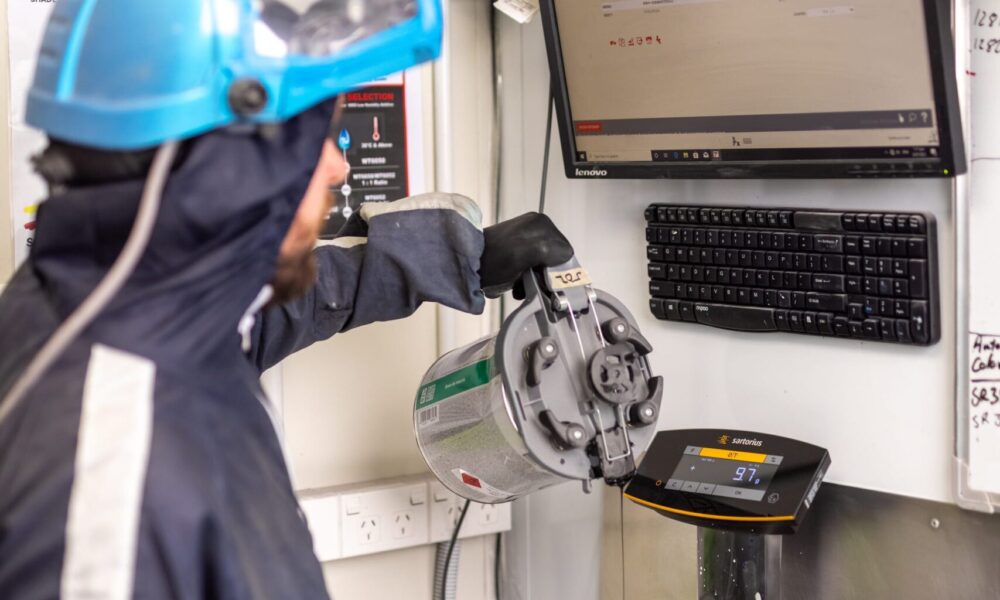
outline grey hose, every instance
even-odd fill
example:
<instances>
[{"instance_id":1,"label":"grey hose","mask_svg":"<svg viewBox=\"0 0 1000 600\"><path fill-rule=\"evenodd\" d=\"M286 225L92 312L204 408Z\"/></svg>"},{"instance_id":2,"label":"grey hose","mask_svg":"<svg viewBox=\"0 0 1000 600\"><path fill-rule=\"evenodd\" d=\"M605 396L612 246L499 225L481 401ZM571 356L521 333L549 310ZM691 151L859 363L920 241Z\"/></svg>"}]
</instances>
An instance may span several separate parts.
<instances>
[{"instance_id":1,"label":"grey hose","mask_svg":"<svg viewBox=\"0 0 1000 600\"><path fill-rule=\"evenodd\" d=\"M450 562L448 557L450 542L442 542L437 545L432 599L456 600L458 579L460 541L456 541L452 550ZM444 570L447 563L447 572Z\"/></svg>"},{"instance_id":2,"label":"grey hose","mask_svg":"<svg viewBox=\"0 0 1000 600\"><path fill-rule=\"evenodd\" d=\"M169 141L158 149L145 184L137 215L127 242L114 264L96 288L84 301L60 326L35 356L0 403L0 424L2 424L44 374L73 342L83 330L87 328L117 294L131 275L146 249L155 224L167 178L179 146L177 141Z\"/></svg>"}]
</instances>

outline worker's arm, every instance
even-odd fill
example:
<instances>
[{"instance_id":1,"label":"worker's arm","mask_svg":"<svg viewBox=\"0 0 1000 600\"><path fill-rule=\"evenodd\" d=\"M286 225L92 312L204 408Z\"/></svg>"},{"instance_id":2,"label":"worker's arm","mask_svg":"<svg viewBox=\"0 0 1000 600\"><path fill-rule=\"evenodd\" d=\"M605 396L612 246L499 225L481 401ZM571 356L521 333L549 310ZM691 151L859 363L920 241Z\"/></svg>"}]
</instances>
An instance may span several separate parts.
<instances>
[{"instance_id":1,"label":"worker's arm","mask_svg":"<svg viewBox=\"0 0 1000 600\"><path fill-rule=\"evenodd\" d=\"M254 328L251 358L262 372L295 352L337 333L370 323L408 317L424 302L435 302L470 313L482 313L485 301L480 285L479 269L484 247L480 211L472 201L464 197L444 194L429 194L395 202L366 204L351 219L341 235L330 244L315 249L318 266L317 283L305 297L265 310Z\"/></svg>"}]
</instances>

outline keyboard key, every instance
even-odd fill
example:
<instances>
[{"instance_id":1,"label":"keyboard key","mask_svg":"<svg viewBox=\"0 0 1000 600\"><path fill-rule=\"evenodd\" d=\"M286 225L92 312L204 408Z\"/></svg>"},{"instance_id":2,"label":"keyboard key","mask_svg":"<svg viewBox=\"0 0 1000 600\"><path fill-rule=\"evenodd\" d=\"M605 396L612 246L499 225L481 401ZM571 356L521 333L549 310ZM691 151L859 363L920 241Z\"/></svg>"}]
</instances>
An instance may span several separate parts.
<instances>
[{"instance_id":1,"label":"keyboard key","mask_svg":"<svg viewBox=\"0 0 1000 600\"><path fill-rule=\"evenodd\" d=\"M881 256L892 256L892 246L890 238L881 237L877 239L876 246L877 254Z\"/></svg>"},{"instance_id":2,"label":"keyboard key","mask_svg":"<svg viewBox=\"0 0 1000 600\"><path fill-rule=\"evenodd\" d=\"M828 294L811 292L806 295L806 307L812 310L842 313L846 312L847 302L847 298L846 294Z\"/></svg>"},{"instance_id":3,"label":"keyboard key","mask_svg":"<svg viewBox=\"0 0 1000 600\"><path fill-rule=\"evenodd\" d=\"M805 331L804 330L802 320L802 312L792 311L788 313L789 328L793 332L797 332L801 333Z\"/></svg>"},{"instance_id":4,"label":"keyboard key","mask_svg":"<svg viewBox=\"0 0 1000 600\"><path fill-rule=\"evenodd\" d=\"M915 301L911 303L911 336L916 343L924 344L928 342L929 338L928 309L928 303L925 301Z\"/></svg>"},{"instance_id":5,"label":"keyboard key","mask_svg":"<svg viewBox=\"0 0 1000 600\"><path fill-rule=\"evenodd\" d=\"M652 314L659 319L667 319L667 315L665 309L665 305L666 301L660 299L652 298L650 301L650 309Z\"/></svg>"},{"instance_id":6,"label":"keyboard key","mask_svg":"<svg viewBox=\"0 0 1000 600\"><path fill-rule=\"evenodd\" d=\"M682 321L695 322L696 320L694 313L694 304L691 302L679 302L679 313Z\"/></svg>"},{"instance_id":7,"label":"keyboard key","mask_svg":"<svg viewBox=\"0 0 1000 600\"><path fill-rule=\"evenodd\" d=\"M907 240L907 255L912 258L927 258L927 241L919 238L911 238Z\"/></svg>"},{"instance_id":8,"label":"keyboard key","mask_svg":"<svg viewBox=\"0 0 1000 600\"><path fill-rule=\"evenodd\" d=\"M877 319L866 319L863 323L864 336L869 339L879 339L880 333L879 323Z\"/></svg>"},{"instance_id":9,"label":"keyboard key","mask_svg":"<svg viewBox=\"0 0 1000 600\"><path fill-rule=\"evenodd\" d=\"M909 287L909 282L905 279L893 279L893 295L897 297L908 297L910 292Z\"/></svg>"},{"instance_id":10,"label":"keyboard key","mask_svg":"<svg viewBox=\"0 0 1000 600\"><path fill-rule=\"evenodd\" d=\"M788 320L788 312L781 310L775 310L774 313L774 319L776 327L779 331L790 331Z\"/></svg>"},{"instance_id":11,"label":"keyboard key","mask_svg":"<svg viewBox=\"0 0 1000 600\"><path fill-rule=\"evenodd\" d=\"M862 278L858 277L848 276L845 281L845 291L851 294L858 294L862 293L862 288L861 286Z\"/></svg>"},{"instance_id":12,"label":"keyboard key","mask_svg":"<svg viewBox=\"0 0 1000 600\"><path fill-rule=\"evenodd\" d=\"M814 236L814 248L816 252L825 253L839 253L843 252L843 236L839 235L825 235L822 234Z\"/></svg>"},{"instance_id":13,"label":"keyboard key","mask_svg":"<svg viewBox=\"0 0 1000 600\"><path fill-rule=\"evenodd\" d=\"M877 239L873 237L866 236L861 239L861 253L865 255L873 255L877 254Z\"/></svg>"},{"instance_id":14,"label":"keyboard key","mask_svg":"<svg viewBox=\"0 0 1000 600\"><path fill-rule=\"evenodd\" d=\"M667 279L667 265L660 263L650 263L648 266L648 274L650 278L657 279Z\"/></svg>"},{"instance_id":15,"label":"keyboard key","mask_svg":"<svg viewBox=\"0 0 1000 600\"><path fill-rule=\"evenodd\" d=\"M851 274L862 274L862 260L860 256L847 256L845 259L845 269L846 273Z\"/></svg>"},{"instance_id":16,"label":"keyboard key","mask_svg":"<svg viewBox=\"0 0 1000 600\"><path fill-rule=\"evenodd\" d=\"M806 293L802 292L792 292L792 307L798 309L802 309L806 308Z\"/></svg>"},{"instance_id":17,"label":"keyboard key","mask_svg":"<svg viewBox=\"0 0 1000 600\"><path fill-rule=\"evenodd\" d=\"M839 255L824 255L821 259L821 270L828 273L844 273L844 257Z\"/></svg>"},{"instance_id":18,"label":"keyboard key","mask_svg":"<svg viewBox=\"0 0 1000 600\"><path fill-rule=\"evenodd\" d=\"M850 331L849 322L846 317L838 316L833 318L833 329L836 336L846 337L850 336Z\"/></svg>"},{"instance_id":19,"label":"keyboard key","mask_svg":"<svg viewBox=\"0 0 1000 600\"><path fill-rule=\"evenodd\" d=\"M804 312L802 321L805 333L813 334L817 334L819 333L816 314L811 312Z\"/></svg>"},{"instance_id":20,"label":"keyboard key","mask_svg":"<svg viewBox=\"0 0 1000 600\"><path fill-rule=\"evenodd\" d=\"M927 260L910 260L909 271L909 292L913 297L922 299L927 298L927 280L926 276L927 270Z\"/></svg>"},{"instance_id":21,"label":"keyboard key","mask_svg":"<svg viewBox=\"0 0 1000 600\"><path fill-rule=\"evenodd\" d=\"M819 313L816 318L819 331L820 334L825 335L834 335L834 331L832 322L834 317L831 313Z\"/></svg>"},{"instance_id":22,"label":"keyboard key","mask_svg":"<svg viewBox=\"0 0 1000 600\"><path fill-rule=\"evenodd\" d=\"M846 236L844 239L844 252L850 254L861 254L861 249L860 243L861 238L857 236Z\"/></svg>"},{"instance_id":23,"label":"keyboard key","mask_svg":"<svg viewBox=\"0 0 1000 600\"><path fill-rule=\"evenodd\" d=\"M837 275L817 274L812 276L812 289L821 292L845 292L845 279L843 275Z\"/></svg>"},{"instance_id":24,"label":"keyboard key","mask_svg":"<svg viewBox=\"0 0 1000 600\"><path fill-rule=\"evenodd\" d=\"M849 327L850 337L855 338L864 338L863 323L859 321L849 321Z\"/></svg>"},{"instance_id":25,"label":"keyboard key","mask_svg":"<svg viewBox=\"0 0 1000 600\"><path fill-rule=\"evenodd\" d=\"M904 343L912 343L912 338L910 334L910 324L909 320L903 319L899 319L895 321L895 332L897 340Z\"/></svg>"},{"instance_id":26,"label":"keyboard key","mask_svg":"<svg viewBox=\"0 0 1000 600\"><path fill-rule=\"evenodd\" d=\"M901 257L905 258L908 252L907 245L907 240L903 238L893 238L891 241L891 248L892 256L897 257Z\"/></svg>"},{"instance_id":27,"label":"keyboard key","mask_svg":"<svg viewBox=\"0 0 1000 600\"><path fill-rule=\"evenodd\" d=\"M878 295L883 296L889 296L893 295L893 280L889 278L878 278Z\"/></svg>"},{"instance_id":28,"label":"keyboard key","mask_svg":"<svg viewBox=\"0 0 1000 600\"><path fill-rule=\"evenodd\" d=\"M860 231L867 231L867 220L868 214L860 213L855 216L855 230Z\"/></svg>"},{"instance_id":29,"label":"keyboard key","mask_svg":"<svg viewBox=\"0 0 1000 600\"><path fill-rule=\"evenodd\" d=\"M880 325L880 334L882 339L893 341L896 339L895 328L895 321L891 319L880 319L879 323Z\"/></svg>"},{"instance_id":30,"label":"keyboard key","mask_svg":"<svg viewBox=\"0 0 1000 600\"><path fill-rule=\"evenodd\" d=\"M774 313L773 309L750 307L737 307L706 303L699 303L695 311L697 322L716 327L741 331L776 331L777 329L774 319Z\"/></svg>"},{"instance_id":31,"label":"keyboard key","mask_svg":"<svg viewBox=\"0 0 1000 600\"><path fill-rule=\"evenodd\" d=\"M777 290L777 305L782 308L792 308L791 292L786 290Z\"/></svg>"}]
</instances>

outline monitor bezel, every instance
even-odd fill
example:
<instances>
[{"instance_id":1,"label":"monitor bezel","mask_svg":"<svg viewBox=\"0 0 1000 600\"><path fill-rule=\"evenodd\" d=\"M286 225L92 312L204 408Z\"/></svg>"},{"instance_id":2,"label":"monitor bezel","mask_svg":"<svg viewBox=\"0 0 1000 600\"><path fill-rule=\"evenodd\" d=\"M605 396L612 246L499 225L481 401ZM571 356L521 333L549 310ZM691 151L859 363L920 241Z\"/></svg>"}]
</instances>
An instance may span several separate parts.
<instances>
[{"instance_id":1,"label":"monitor bezel","mask_svg":"<svg viewBox=\"0 0 1000 600\"><path fill-rule=\"evenodd\" d=\"M953 14L950 0L923 0L925 12L935 104L939 126L940 145L938 160L921 162L918 169L906 169L906 162L898 159L839 159L783 161L738 161L690 163L626 162L580 162L576 160L575 135L554 0L541 0L540 6L551 77L551 88L560 135L565 173L568 178L659 179L731 179L799 178L810 179L837 178L911 178L918 177L945 178L964 173L966 168L952 29Z\"/></svg>"}]
</instances>

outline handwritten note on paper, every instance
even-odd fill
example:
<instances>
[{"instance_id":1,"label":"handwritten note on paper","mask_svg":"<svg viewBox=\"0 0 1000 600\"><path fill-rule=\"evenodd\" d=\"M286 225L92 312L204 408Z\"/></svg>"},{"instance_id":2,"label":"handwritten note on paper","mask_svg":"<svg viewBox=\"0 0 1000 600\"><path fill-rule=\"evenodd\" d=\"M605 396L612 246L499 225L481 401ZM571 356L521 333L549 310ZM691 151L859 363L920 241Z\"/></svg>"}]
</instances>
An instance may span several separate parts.
<instances>
[{"instance_id":1,"label":"handwritten note on paper","mask_svg":"<svg viewBox=\"0 0 1000 600\"><path fill-rule=\"evenodd\" d=\"M968 426L970 435L970 486L978 490L1000 490L1000 334L970 333L969 339L970 347L970 405Z\"/></svg>"},{"instance_id":2,"label":"handwritten note on paper","mask_svg":"<svg viewBox=\"0 0 1000 600\"><path fill-rule=\"evenodd\" d=\"M970 91L974 99L972 103L971 120L973 129L972 140L972 158L991 157L1000 157L1000 111L995 110L995 100L1000 82L1000 0L973 0L970 10L971 15L970 32L969 67L967 72L970 82Z\"/></svg>"}]
</instances>

